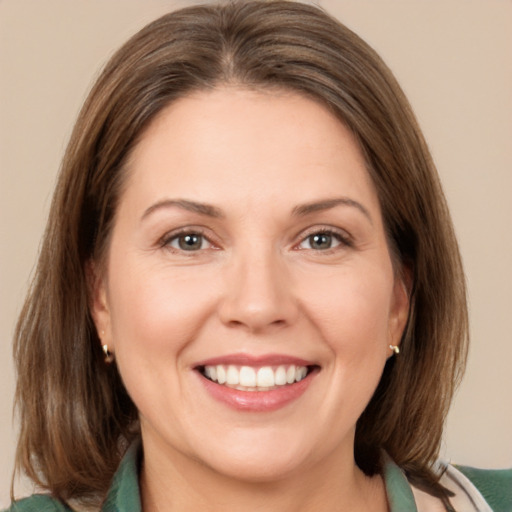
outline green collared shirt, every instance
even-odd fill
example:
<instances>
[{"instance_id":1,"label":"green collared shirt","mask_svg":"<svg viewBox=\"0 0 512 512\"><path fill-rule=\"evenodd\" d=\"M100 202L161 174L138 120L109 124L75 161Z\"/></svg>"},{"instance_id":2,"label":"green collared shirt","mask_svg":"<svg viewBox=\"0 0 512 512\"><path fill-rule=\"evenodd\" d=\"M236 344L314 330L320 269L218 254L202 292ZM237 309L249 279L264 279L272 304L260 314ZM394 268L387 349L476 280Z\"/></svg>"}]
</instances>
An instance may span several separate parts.
<instances>
[{"instance_id":1,"label":"green collared shirt","mask_svg":"<svg viewBox=\"0 0 512 512\"><path fill-rule=\"evenodd\" d=\"M138 471L140 456L140 447L139 443L134 443L127 451L114 477L106 498L101 508L101 512L142 512L138 479ZM476 485L489 504L493 512L512 512L512 470L483 471L472 468L459 468L460 471ZM390 458L386 457L383 469L383 473L388 499L390 512L419 512L416 503L412 489L404 473ZM6 512L72 512L70 508L47 495L38 494L13 503Z\"/></svg>"}]
</instances>

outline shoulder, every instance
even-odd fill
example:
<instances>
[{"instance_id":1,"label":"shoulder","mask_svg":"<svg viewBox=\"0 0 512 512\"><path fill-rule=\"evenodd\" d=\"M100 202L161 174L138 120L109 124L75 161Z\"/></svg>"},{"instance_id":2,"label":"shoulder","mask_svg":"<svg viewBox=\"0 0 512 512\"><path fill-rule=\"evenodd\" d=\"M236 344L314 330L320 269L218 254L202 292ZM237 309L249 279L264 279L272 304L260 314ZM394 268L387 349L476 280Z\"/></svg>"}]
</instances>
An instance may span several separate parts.
<instances>
[{"instance_id":1,"label":"shoulder","mask_svg":"<svg viewBox=\"0 0 512 512\"><path fill-rule=\"evenodd\" d=\"M490 470L486 470L465 466L455 466L457 470L461 473L474 485L489 504L494 512L508 512L512 511L512 469Z\"/></svg>"},{"instance_id":2,"label":"shoulder","mask_svg":"<svg viewBox=\"0 0 512 512\"><path fill-rule=\"evenodd\" d=\"M3 512L71 512L71 509L67 507L61 502L47 495L40 494L36 494L26 498L22 499L11 504L11 506Z\"/></svg>"},{"instance_id":3,"label":"shoulder","mask_svg":"<svg viewBox=\"0 0 512 512\"><path fill-rule=\"evenodd\" d=\"M137 512L141 511L140 498L138 480L138 475L142 453L142 446L139 438L129 446L112 481L111 486L106 497L101 507L101 511L106 512L122 511ZM72 508L47 494L35 494L29 497L19 500L11 504L9 508L0 512L74 512L76 506L79 511L91 510L98 511L98 508L88 509L73 502Z\"/></svg>"}]
</instances>

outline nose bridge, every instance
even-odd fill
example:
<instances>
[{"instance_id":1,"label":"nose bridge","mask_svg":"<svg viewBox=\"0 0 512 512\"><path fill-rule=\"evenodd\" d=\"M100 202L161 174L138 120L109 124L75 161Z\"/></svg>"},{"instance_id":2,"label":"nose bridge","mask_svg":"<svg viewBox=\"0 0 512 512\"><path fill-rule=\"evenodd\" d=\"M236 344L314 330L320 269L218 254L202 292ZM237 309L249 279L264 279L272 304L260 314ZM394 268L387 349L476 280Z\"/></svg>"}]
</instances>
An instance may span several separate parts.
<instances>
[{"instance_id":1,"label":"nose bridge","mask_svg":"<svg viewBox=\"0 0 512 512\"><path fill-rule=\"evenodd\" d=\"M258 243L235 252L227 275L226 290L221 308L221 315L224 322L232 326L243 326L253 332L286 325L294 321L296 309L289 273L282 256L278 251L266 244Z\"/></svg>"}]
</instances>

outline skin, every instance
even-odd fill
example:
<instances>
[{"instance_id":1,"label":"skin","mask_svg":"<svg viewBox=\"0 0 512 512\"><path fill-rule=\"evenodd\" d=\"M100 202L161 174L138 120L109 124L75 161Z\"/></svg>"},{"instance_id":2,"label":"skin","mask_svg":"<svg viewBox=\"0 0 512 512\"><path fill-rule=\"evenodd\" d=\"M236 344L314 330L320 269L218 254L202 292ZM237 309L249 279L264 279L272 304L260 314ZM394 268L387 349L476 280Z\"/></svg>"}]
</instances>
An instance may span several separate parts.
<instances>
[{"instance_id":1,"label":"skin","mask_svg":"<svg viewBox=\"0 0 512 512\"><path fill-rule=\"evenodd\" d=\"M376 191L367 172L363 156L348 129L320 104L290 91L251 91L235 87L225 87L184 97L167 107L144 133L127 166L127 180L116 215L107 259L95 282L93 315L103 343L109 344L128 391L140 413L144 458L141 480L144 510L290 510L388 510L381 477L366 478L355 465L353 454L355 424L377 386L387 358L391 356L390 344L398 344L407 318L408 300L406 290L392 265ZM240 353L253 355L284 354L312 361L320 368L302 396L276 411L264 412L239 411L211 398L194 366L204 359ZM196 251L181 250L178 233L200 233L205 237ZM184 199L213 206L218 217L164 202ZM329 248L312 245L312 233L333 232ZM343 197L342 203L325 203Z\"/></svg>"}]
</instances>

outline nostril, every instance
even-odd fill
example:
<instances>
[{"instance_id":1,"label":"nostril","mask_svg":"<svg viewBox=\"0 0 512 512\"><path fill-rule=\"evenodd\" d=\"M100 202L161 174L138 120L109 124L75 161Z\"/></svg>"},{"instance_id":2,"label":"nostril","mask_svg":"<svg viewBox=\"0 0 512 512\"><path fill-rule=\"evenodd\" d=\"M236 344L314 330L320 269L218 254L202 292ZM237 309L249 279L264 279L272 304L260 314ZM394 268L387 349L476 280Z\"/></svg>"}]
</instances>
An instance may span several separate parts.
<instances>
[{"instance_id":1,"label":"nostril","mask_svg":"<svg viewBox=\"0 0 512 512\"><path fill-rule=\"evenodd\" d=\"M237 327L242 326L245 324L241 321L237 320L230 320L227 324L233 327Z\"/></svg>"},{"instance_id":2,"label":"nostril","mask_svg":"<svg viewBox=\"0 0 512 512\"><path fill-rule=\"evenodd\" d=\"M242 320L238 320L234 319L227 322L228 327L234 328L243 329L247 330L248 332L255 333L271 330L279 329L285 327L288 323L285 319L270 320L263 318L256 318L252 317L250 318L246 318Z\"/></svg>"}]
</instances>

